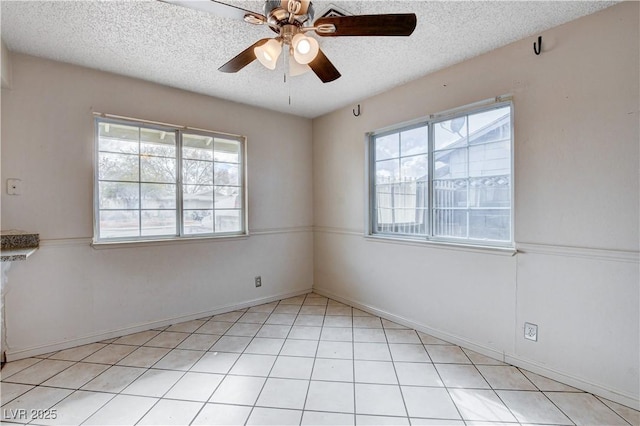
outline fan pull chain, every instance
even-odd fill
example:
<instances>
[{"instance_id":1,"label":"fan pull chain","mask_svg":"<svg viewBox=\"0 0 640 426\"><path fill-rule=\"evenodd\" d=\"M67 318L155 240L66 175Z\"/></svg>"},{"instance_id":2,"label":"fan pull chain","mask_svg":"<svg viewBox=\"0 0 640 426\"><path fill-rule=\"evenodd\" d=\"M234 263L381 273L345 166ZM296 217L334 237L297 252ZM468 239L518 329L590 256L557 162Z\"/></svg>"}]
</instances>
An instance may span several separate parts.
<instances>
[{"instance_id":1,"label":"fan pull chain","mask_svg":"<svg viewBox=\"0 0 640 426\"><path fill-rule=\"evenodd\" d=\"M288 92L288 104L291 105L291 85L290 78L288 82L288 77L290 64L289 61L291 60L289 51L287 54L283 55L283 62L284 66L283 81L286 86L287 86Z\"/></svg>"}]
</instances>

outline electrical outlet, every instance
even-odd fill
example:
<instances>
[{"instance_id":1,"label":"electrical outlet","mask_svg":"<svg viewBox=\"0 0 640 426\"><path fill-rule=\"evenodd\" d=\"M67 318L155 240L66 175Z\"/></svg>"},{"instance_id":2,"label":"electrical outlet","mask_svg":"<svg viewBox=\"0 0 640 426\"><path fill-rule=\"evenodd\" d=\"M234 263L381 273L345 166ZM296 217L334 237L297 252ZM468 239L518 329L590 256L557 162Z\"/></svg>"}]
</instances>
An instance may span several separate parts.
<instances>
[{"instance_id":1,"label":"electrical outlet","mask_svg":"<svg viewBox=\"0 0 640 426\"><path fill-rule=\"evenodd\" d=\"M11 179L7 179L7 194L10 195L21 195L22 193L22 183L20 179L10 178Z\"/></svg>"},{"instance_id":2,"label":"electrical outlet","mask_svg":"<svg viewBox=\"0 0 640 426\"><path fill-rule=\"evenodd\" d=\"M261 282L261 276L256 276L255 279L255 287L261 287L262 283Z\"/></svg>"},{"instance_id":3,"label":"electrical outlet","mask_svg":"<svg viewBox=\"0 0 640 426\"><path fill-rule=\"evenodd\" d=\"M538 340L537 336L538 330L538 326L535 324L533 324L525 322L524 327L524 337L529 340L536 341Z\"/></svg>"}]
</instances>

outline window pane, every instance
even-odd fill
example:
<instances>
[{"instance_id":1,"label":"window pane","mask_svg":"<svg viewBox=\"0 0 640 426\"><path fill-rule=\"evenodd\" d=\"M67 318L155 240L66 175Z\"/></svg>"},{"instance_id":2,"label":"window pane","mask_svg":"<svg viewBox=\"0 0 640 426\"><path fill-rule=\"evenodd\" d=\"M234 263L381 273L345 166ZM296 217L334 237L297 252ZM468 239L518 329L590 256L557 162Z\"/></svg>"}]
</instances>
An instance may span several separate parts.
<instances>
[{"instance_id":1,"label":"window pane","mask_svg":"<svg viewBox=\"0 0 640 426\"><path fill-rule=\"evenodd\" d=\"M434 164L435 162L434 178L438 179L467 177L467 148L461 148L463 149L449 150L434 153Z\"/></svg>"},{"instance_id":2,"label":"window pane","mask_svg":"<svg viewBox=\"0 0 640 426\"><path fill-rule=\"evenodd\" d=\"M139 188L138 183L104 182L99 182L99 209L135 209L139 208Z\"/></svg>"},{"instance_id":3,"label":"window pane","mask_svg":"<svg viewBox=\"0 0 640 426\"><path fill-rule=\"evenodd\" d=\"M238 232L242 231L241 212L240 210L215 210L215 231L219 233L232 232Z\"/></svg>"},{"instance_id":4,"label":"window pane","mask_svg":"<svg viewBox=\"0 0 640 426\"><path fill-rule=\"evenodd\" d=\"M158 156L172 157L175 158L176 154L176 149L175 132L168 132L155 129L151 129L141 128L141 153Z\"/></svg>"},{"instance_id":5,"label":"window pane","mask_svg":"<svg viewBox=\"0 0 640 426\"><path fill-rule=\"evenodd\" d=\"M376 162L376 184L380 184L391 183L396 182L400 180L400 175L399 162L397 159L381 161Z\"/></svg>"},{"instance_id":6,"label":"window pane","mask_svg":"<svg viewBox=\"0 0 640 426\"><path fill-rule=\"evenodd\" d=\"M176 184L141 184L142 209L176 209Z\"/></svg>"},{"instance_id":7,"label":"window pane","mask_svg":"<svg viewBox=\"0 0 640 426\"><path fill-rule=\"evenodd\" d=\"M393 197L395 184L382 184L376 186L376 196L375 194L376 208L378 209L377 220L378 224L394 224L393 215L394 204Z\"/></svg>"},{"instance_id":8,"label":"window pane","mask_svg":"<svg viewBox=\"0 0 640 426\"><path fill-rule=\"evenodd\" d=\"M466 116L462 116L453 119L440 122L434 124L434 149L438 150L450 148L458 148L467 145L467 120Z\"/></svg>"},{"instance_id":9,"label":"window pane","mask_svg":"<svg viewBox=\"0 0 640 426\"><path fill-rule=\"evenodd\" d=\"M138 156L136 155L101 153L99 155L99 179L102 180L129 181L139 181L139 171Z\"/></svg>"},{"instance_id":10,"label":"window pane","mask_svg":"<svg viewBox=\"0 0 640 426\"><path fill-rule=\"evenodd\" d=\"M475 114L469 115L469 136L470 144L474 144L485 143L495 141L510 140L511 136L511 132L510 107L502 107L504 108L495 109Z\"/></svg>"},{"instance_id":11,"label":"window pane","mask_svg":"<svg viewBox=\"0 0 640 426\"><path fill-rule=\"evenodd\" d=\"M389 135L378 137L375 138L375 159L379 161L391 158L398 158L400 154L399 149L399 133L394 133Z\"/></svg>"},{"instance_id":12,"label":"window pane","mask_svg":"<svg viewBox=\"0 0 640 426\"><path fill-rule=\"evenodd\" d=\"M437 236L444 237L467 238L467 210L459 210L439 209L434 211L434 235Z\"/></svg>"},{"instance_id":13,"label":"window pane","mask_svg":"<svg viewBox=\"0 0 640 426\"><path fill-rule=\"evenodd\" d=\"M239 186L241 183L240 172L239 174L240 169L239 165L232 164L226 163L214 163L214 183L217 185L232 185Z\"/></svg>"},{"instance_id":14,"label":"window pane","mask_svg":"<svg viewBox=\"0 0 640 426\"><path fill-rule=\"evenodd\" d=\"M428 127L425 126L420 127L401 132L401 153L402 157L419 154L426 154L428 150Z\"/></svg>"},{"instance_id":15,"label":"window pane","mask_svg":"<svg viewBox=\"0 0 640 426\"><path fill-rule=\"evenodd\" d=\"M100 237L102 238L139 237L139 210L120 210L118 211L99 211Z\"/></svg>"},{"instance_id":16,"label":"window pane","mask_svg":"<svg viewBox=\"0 0 640 426\"><path fill-rule=\"evenodd\" d=\"M184 160L183 163L183 179L185 184L209 185L213 185L213 163L208 161Z\"/></svg>"},{"instance_id":17,"label":"window pane","mask_svg":"<svg viewBox=\"0 0 640 426\"><path fill-rule=\"evenodd\" d=\"M215 186L215 209L237 209L242 207L242 192L240 187L220 186Z\"/></svg>"},{"instance_id":18,"label":"window pane","mask_svg":"<svg viewBox=\"0 0 640 426\"><path fill-rule=\"evenodd\" d=\"M497 176L499 177L472 178L469 183L470 187L470 206L475 207L510 207L511 203L511 189L509 176Z\"/></svg>"},{"instance_id":19,"label":"window pane","mask_svg":"<svg viewBox=\"0 0 640 426\"><path fill-rule=\"evenodd\" d=\"M460 208L467 208L467 179L457 179L455 180L434 180L433 187L434 194L433 201L434 207L438 208L451 208L455 207Z\"/></svg>"},{"instance_id":20,"label":"window pane","mask_svg":"<svg viewBox=\"0 0 640 426\"><path fill-rule=\"evenodd\" d=\"M236 163L240 163L240 154L241 146L239 141L233 140L228 140L216 138L214 144L214 157L215 161L224 162Z\"/></svg>"},{"instance_id":21,"label":"window pane","mask_svg":"<svg viewBox=\"0 0 640 426\"><path fill-rule=\"evenodd\" d=\"M424 235L426 232L427 182L415 182L376 185L377 229L381 232L394 232L406 234L419 234Z\"/></svg>"},{"instance_id":22,"label":"window pane","mask_svg":"<svg viewBox=\"0 0 640 426\"><path fill-rule=\"evenodd\" d=\"M510 241L510 214L509 210L503 209L501 210L470 210L470 238L483 240Z\"/></svg>"},{"instance_id":23,"label":"window pane","mask_svg":"<svg viewBox=\"0 0 640 426\"><path fill-rule=\"evenodd\" d=\"M401 161L401 180L404 181L408 180L412 181L416 180L425 181L427 180L428 163L428 155L417 155L412 157L402 158Z\"/></svg>"},{"instance_id":24,"label":"window pane","mask_svg":"<svg viewBox=\"0 0 640 426\"><path fill-rule=\"evenodd\" d=\"M120 153L138 154L139 145L139 128L135 127L111 123L104 122L100 123L98 128L99 136L99 150Z\"/></svg>"},{"instance_id":25,"label":"window pane","mask_svg":"<svg viewBox=\"0 0 640 426\"><path fill-rule=\"evenodd\" d=\"M144 155L140 157L141 173L141 181L146 182L158 182L175 183L176 179L176 160L173 158L159 157Z\"/></svg>"},{"instance_id":26,"label":"window pane","mask_svg":"<svg viewBox=\"0 0 640 426\"><path fill-rule=\"evenodd\" d=\"M494 244L511 241L512 193L512 151L511 106L505 103L498 108L479 110L445 120L433 121L425 119L425 124L406 126L386 135L370 137L370 172L372 176L370 192L371 202L372 232L422 236L435 240L457 240L471 243L488 240Z\"/></svg>"},{"instance_id":27,"label":"window pane","mask_svg":"<svg viewBox=\"0 0 640 426\"><path fill-rule=\"evenodd\" d=\"M244 169L243 158L244 140L238 137L219 135L212 132L185 133L181 130L161 129L142 123L121 124L97 119L96 148L98 152L97 166L96 206L97 228L96 240L115 238L134 240L150 236L212 235L218 232L231 233L244 231L245 206ZM182 186L178 188L178 180L182 181Z\"/></svg>"},{"instance_id":28,"label":"window pane","mask_svg":"<svg viewBox=\"0 0 640 426\"><path fill-rule=\"evenodd\" d=\"M187 134L183 134L183 142L182 155L184 159L195 159L213 161L213 136L207 136Z\"/></svg>"},{"instance_id":29,"label":"window pane","mask_svg":"<svg viewBox=\"0 0 640 426\"><path fill-rule=\"evenodd\" d=\"M469 147L469 172L470 176L484 176L507 175L510 173L511 164L510 141L505 141L501 142L491 143Z\"/></svg>"},{"instance_id":30,"label":"window pane","mask_svg":"<svg viewBox=\"0 0 640 426\"><path fill-rule=\"evenodd\" d=\"M209 234L213 233L213 210L185 210L183 213L184 233L188 235L201 234Z\"/></svg>"},{"instance_id":31,"label":"window pane","mask_svg":"<svg viewBox=\"0 0 640 426\"><path fill-rule=\"evenodd\" d=\"M394 211L390 209L379 209L378 214L379 220L377 224L377 232L386 233L397 233L407 235L425 236L427 232L427 209L413 209L409 212L405 212L401 209L397 209ZM395 214L400 220L405 219L403 222L394 222L393 218ZM409 215L413 216L413 220L406 220Z\"/></svg>"},{"instance_id":32,"label":"window pane","mask_svg":"<svg viewBox=\"0 0 640 426\"><path fill-rule=\"evenodd\" d=\"M145 236L164 235L176 235L176 214L175 210L144 210L141 219L142 224L141 235Z\"/></svg>"},{"instance_id":33,"label":"window pane","mask_svg":"<svg viewBox=\"0 0 640 426\"><path fill-rule=\"evenodd\" d=\"M385 207L379 207L377 210L377 217L376 230L379 232L394 232L393 209Z\"/></svg>"},{"instance_id":34,"label":"window pane","mask_svg":"<svg viewBox=\"0 0 640 426\"><path fill-rule=\"evenodd\" d=\"M209 210L213 208L213 201L214 197L213 192L214 187L211 185L183 185L183 205L185 209L202 209Z\"/></svg>"},{"instance_id":35,"label":"window pane","mask_svg":"<svg viewBox=\"0 0 640 426\"><path fill-rule=\"evenodd\" d=\"M138 141L125 141L116 139L101 137L99 145L99 150L102 152L125 153L126 154L138 154L139 146Z\"/></svg>"}]
</instances>

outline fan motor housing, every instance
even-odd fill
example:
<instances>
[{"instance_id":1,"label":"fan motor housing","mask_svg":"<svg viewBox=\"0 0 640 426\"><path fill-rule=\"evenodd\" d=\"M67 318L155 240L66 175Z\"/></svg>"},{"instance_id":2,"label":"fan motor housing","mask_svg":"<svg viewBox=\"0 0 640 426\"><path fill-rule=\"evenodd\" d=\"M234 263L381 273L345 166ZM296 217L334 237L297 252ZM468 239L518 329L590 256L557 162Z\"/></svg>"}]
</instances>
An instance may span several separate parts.
<instances>
[{"instance_id":1,"label":"fan motor housing","mask_svg":"<svg viewBox=\"0 0 640 426\"><path fill-rule=\"evenodd\" d=\"M264 6L264 14L267 18L267 22L272 30L277 33L281 33L282 28L287 25L294 25L301 28L305 23L313 20L314 16L314 10L312 4L309 2L306 13L301 15L295 15L293 20L291 20L291 13L282 6L283 2L279 0L266 0Z\"/></svg>"}]
</instances>

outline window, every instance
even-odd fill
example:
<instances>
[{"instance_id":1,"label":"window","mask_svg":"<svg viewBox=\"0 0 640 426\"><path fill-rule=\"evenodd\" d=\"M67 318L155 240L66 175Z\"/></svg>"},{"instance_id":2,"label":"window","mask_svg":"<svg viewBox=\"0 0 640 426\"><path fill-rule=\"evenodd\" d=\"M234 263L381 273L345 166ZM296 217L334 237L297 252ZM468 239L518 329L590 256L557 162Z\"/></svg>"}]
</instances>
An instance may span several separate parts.
<instances>
[{"instance_id":1,"label":"window","mask_svg":"<svg viewBox=\"0 0 640 426\"><path fill-rule=\"evenodd\" d=\"M205 236L242 235L246 233L246 219L244 168L244 137L121 120L96 118L95 238L95 242L128 241Z\"/></svg>"},{"instance_id":2,"label":"window","mask_svg":"<svg viewBox=\"0 0 640 426\"><path fill-rule=\"evenodd\" d=\"M512 244L512 108L511 102L500 102L479 108L443 115L418 122L371 134L369 138L370 202L370 235L421 238L430 240L480 245L508 246Z\"/></svg>"}]
</instances>

